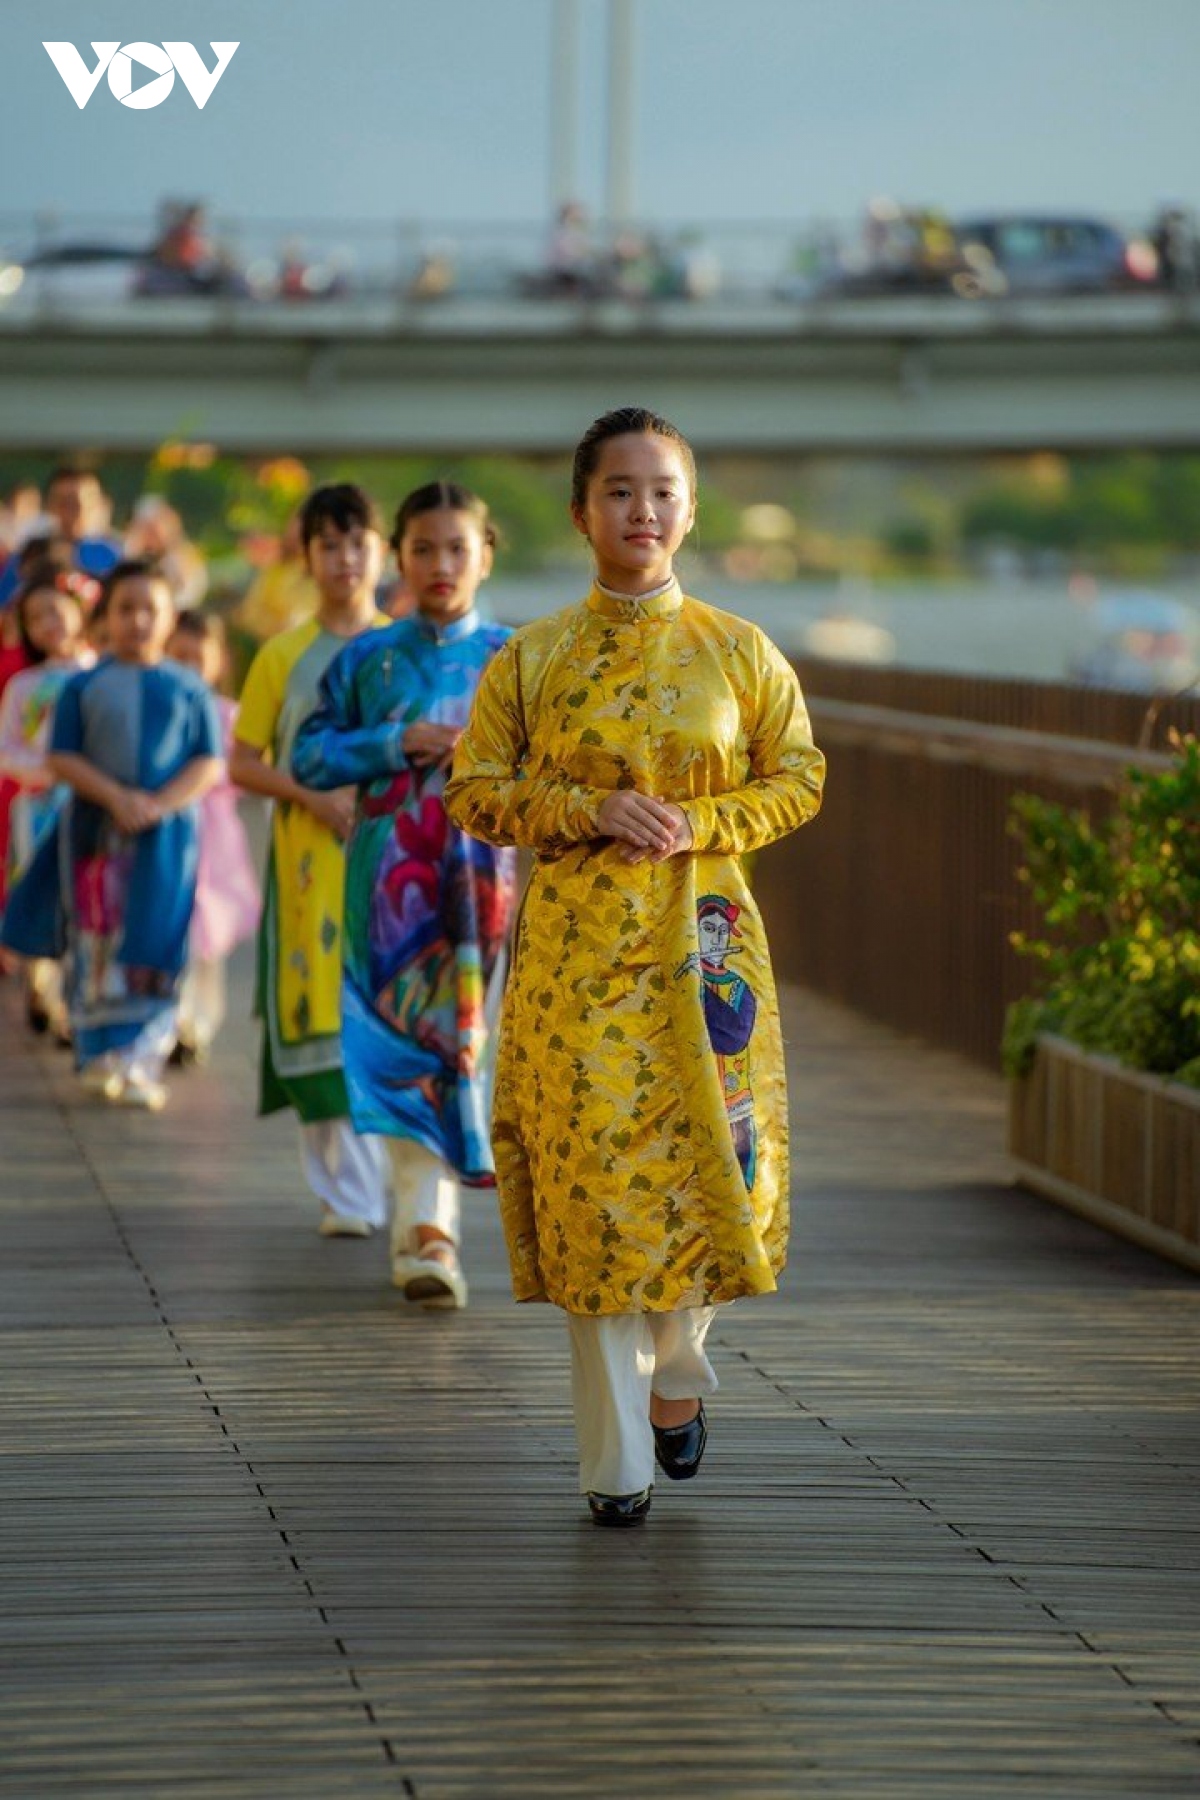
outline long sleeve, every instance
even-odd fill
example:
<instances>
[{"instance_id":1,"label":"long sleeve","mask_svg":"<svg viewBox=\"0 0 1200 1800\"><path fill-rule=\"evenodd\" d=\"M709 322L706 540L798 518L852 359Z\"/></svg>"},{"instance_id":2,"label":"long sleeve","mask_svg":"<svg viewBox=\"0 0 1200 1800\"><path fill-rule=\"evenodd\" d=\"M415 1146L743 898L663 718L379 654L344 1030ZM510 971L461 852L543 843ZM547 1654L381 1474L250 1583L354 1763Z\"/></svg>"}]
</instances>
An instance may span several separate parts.
<instances>
[{"instance_id":1,"label":"long sleeve","mask_svg":"<svg viewBox=\"0 0 1200 1800\"><path fill-rule=\"evenodd\" d=\"M275 741L286 692L288 666L281 658L278 639L272 639L258 650L245 677L233 725L234 738L264 753L273 761Z\"/></svg>"},{"instance_id":2,"label":"long sleeve","mask_svg":"<svg viewBox=\"0 0 1200 1800\"><path fill-rule=\"evenodd\" d=\"M406 726L404 721L391 720L369 726L362 725L355 678L356 660L344 651L330 665L321 680L319 706L301 725L293 746L291 762L295 779L308 789L327 790L364 783L402 770L408 765L402 742Z\"/></svg>"},{"instance_id":3,"label":"long sleeve","mask_svg":"<svg viewBox=\"0 0 1200 1800\"><path fill-rule=\"evenodd\" d=\"M820 808L826 760L813 743L808 716L795 672L769 640L761 636L753 717L748 752L752 780L720 795L692 798L682 805L692 827L694 850L741 855L774 842L814 816Z\"/></svg>"},{"instance_id":4,"label":"long sleeve","mask_svg":"<svg viewBox=\"0 0 1200 1800\"><path fill-rule=\"evenodd\" d=\"M542 773L527 766L528 740L521 698L518 652L510 642L498 653L483 675L466 729L458 744L444 800L448 814L463 831L490 844L528 847L545 857L555 857L573 845L597 836L596 818L605 797L604 791L569 783L562 773Z\"/></svg>"}]
</instances>

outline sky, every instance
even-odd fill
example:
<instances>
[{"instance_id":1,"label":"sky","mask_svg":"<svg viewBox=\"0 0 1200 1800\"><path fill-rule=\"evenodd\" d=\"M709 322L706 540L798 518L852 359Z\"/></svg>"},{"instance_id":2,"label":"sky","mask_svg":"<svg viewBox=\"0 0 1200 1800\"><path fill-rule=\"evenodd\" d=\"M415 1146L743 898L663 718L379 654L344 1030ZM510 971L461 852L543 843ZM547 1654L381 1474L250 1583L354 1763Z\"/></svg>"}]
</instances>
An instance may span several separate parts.
<instances>
[{"instance_id":1,"label":"sky","mask_svg":"<svg viewBox=\"0 0 1200 1800\"><path fill-rule=\"evenodd\" d=\"M636 211L652 222L853 219L873 194L959 211L1078 209L1134 223L1166 201L1200 202L1200 0L637 0L633 146ZM6 216L47 209L91 219L148 216L167 193L204 198L216 213L285 220L543 221L550 205L551 0L57 0L2 0L0 37L6 96L0 126ZM237 40L240 47L203 111L178 81L162 106L138 111L122 105L103 80L80 112L41 43L71 40L92 64L91 39L195 42L211 65L210 41ZM577 0L583 20L578 189L595 211L604 210L605 0Z\"/></svg>"}]
</instances>

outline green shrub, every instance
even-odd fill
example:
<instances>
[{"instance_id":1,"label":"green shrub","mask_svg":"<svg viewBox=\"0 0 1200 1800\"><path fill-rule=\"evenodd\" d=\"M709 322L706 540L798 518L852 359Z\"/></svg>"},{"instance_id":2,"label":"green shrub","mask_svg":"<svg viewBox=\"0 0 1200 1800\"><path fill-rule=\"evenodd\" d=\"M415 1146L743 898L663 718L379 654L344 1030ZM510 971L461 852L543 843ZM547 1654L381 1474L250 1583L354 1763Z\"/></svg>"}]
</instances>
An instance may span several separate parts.
<instances>
[{"instance_id":1,"label":"green shrub","mask_svg":"<svg viewBox=\"0 0 1200 1800\"><path fill-rule=\"evenodd\" d=\"M1035 963L1038 992L1008 1009L1003 1058L1009 1074L1027 1071L1038 1032L1054 1031L1088 1050L1110 1054L1129 1066L1200 1086L1200 739L1172 734L1172 765L1159 772L1129 772L1109 816L1095 823L1084 810L1066 808L1032 795L1018 795L1013 803L1013 829L1024 845L1025 861L1020 873L1042 916L1043 936L1012 935L1013 946Z\"/></svg>"}]
</instances>

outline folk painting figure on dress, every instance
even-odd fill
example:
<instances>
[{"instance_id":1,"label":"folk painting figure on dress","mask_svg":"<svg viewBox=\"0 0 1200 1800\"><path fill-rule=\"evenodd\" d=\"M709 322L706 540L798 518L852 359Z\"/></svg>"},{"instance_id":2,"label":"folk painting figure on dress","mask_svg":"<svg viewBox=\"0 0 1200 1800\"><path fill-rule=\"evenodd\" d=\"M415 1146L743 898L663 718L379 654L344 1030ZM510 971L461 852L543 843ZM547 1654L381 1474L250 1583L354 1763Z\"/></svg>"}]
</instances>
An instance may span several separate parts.
<instances>
[{"instance_id":1,"label":"folk painting figure on dress","mask_svg":"<svg viewBox=\"0 0 1200 1800\"><path fill-rule=\"evenodd\" d=\"M697 929L701 947L687 956L676 975L695 972L701 977L705 1021L714 1055L735 1151L748 1192L754 1185L757 1143L749 1048L757 1013L755 992L739 974L726 966L730 957L738 954L739 947L730 940L741 935L736 924L742 908L723 896L706 893L697 902Z\"/></svg>"}]
</instances>

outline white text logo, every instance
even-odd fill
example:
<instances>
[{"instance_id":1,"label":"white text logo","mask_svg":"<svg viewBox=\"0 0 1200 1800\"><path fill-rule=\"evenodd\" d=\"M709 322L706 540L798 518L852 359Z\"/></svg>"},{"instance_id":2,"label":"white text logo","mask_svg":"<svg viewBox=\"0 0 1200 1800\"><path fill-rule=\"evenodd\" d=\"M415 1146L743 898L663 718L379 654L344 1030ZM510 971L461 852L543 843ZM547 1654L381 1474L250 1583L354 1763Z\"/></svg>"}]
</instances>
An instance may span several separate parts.
<instances>
[{"instance_id":1,"label":"white text logo","mask_svg":"<svg viewBox=\"0 0 1200 1800\"><path fill-rule=\"evenodd\" d=\"M94 69L89 70L75 44L68 42L43 42L46 49L78 107L84 109L106 70L110 91L126 107L143 110L158 106L170 95L177 72L198 108L204 107L240 44L236 42L209 43L217 61L210 72L193 44L186 42L165 42L158 44L142 41L128 43L92 41L91 47L97 58Z\"/></svg>"}]
</instances>

